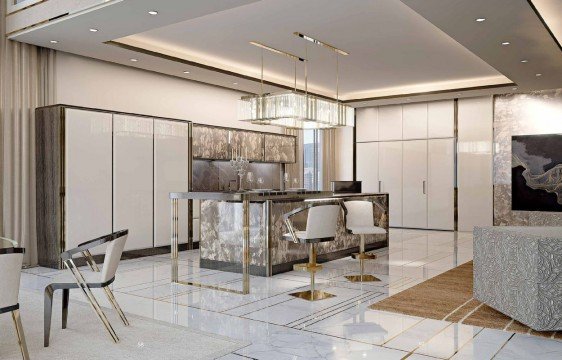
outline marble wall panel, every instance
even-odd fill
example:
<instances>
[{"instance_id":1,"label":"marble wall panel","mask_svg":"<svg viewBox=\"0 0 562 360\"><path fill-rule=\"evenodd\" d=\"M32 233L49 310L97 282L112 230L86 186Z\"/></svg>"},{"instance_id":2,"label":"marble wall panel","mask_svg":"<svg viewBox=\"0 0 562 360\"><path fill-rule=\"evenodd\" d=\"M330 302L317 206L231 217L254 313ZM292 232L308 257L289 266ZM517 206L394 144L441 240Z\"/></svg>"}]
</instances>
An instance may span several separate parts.
<instances>
[{"instance_id":1,"label":"marble wall panel","mask_svg":"<svg viewBox=\"0 0 562 360\"><path fill-rule=\"evenodd\" d=\"M511 192L511 165L512 161L511 146L511 137L515 135L562 134L562 89L541 91L524 94L511 94L496 96L494 107L494 212L494 225L533 226L562 226L562 214L546 212L512 211Z\"/></svg>"},{"instance_id":2,"label":"marble wall panel","mask_svg":"<svg viewBox=\"0 0 562 360\"><path fill-rule=\"evenodd\" d=\"M260 133L245 131L237 130L231 132L231 146L236 149L238 148L242 149L242 154L246 157L251 161L264 161L264 134Z\"/></svg>"},{"instance_id":3,"label":"marble wall panel","mask_svg":"<svg viewBox=\"0 0 562 360\"><path fill-rule=\"evenodd\" d=\"M265 162L271 162L294 163L296 162L296 137L290 136L277 135L269 134L265 134L264 140L265 142Z\"/></svg>"},{"instance_id":4,"label":"marble wall panel","mask_svg":"<svg viewBox=\"0 0 562 360\"><path fill-rule=\"evenodd\" d=\"M193 141L192 142L192 150L194 158L205 159L219 159L226 160L230 159L229 134L229 130L227 129L204 126L194 124L192 130Z\"/></svg>"},{"instance_id":5,"label":"marble wall panel","mask_svg":"<svg viewBox=\"0 0 562 360\"><path fill-rule=\"evenodd\" d=\"M229 162L221 161L193 160L193 180L192 187L194 191L228 191L231 180L236 181L236 190L238 187L239 177ZM280 189L280 164L260 163L250 163L247 170L252 172L254 181L250 183L245 175L243 185L244 189L258 188L267 189ZM265 182L260 186L256 180L261 177Z\"/></svg>"}]
</instances>

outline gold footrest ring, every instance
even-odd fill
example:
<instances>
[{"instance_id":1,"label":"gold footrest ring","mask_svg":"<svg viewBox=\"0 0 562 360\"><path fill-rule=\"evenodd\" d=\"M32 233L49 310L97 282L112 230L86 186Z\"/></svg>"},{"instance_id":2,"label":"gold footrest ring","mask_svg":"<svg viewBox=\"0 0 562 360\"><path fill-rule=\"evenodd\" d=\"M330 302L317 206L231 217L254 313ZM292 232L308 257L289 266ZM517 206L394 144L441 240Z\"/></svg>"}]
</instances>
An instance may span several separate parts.
<instances>
[{"instance_id":1,"label":"gold footrest ring","mask_svg":"<svg viewBox=\"0 0 562 360\"><path fill-rule=\"evenodd\" d=\"M350 256L354 259L367 260L373 260L377 258L377 256L376 254L364 253L354 253Z\"/></svg>"},{"instance_id":2,"label":"gold footrest ring","mask_svg":"<svg viewBox=\"0 0 562 360\"><path fill-rule=\"evenodd\" d=\"M319 271L323 269L323 266L319 264L312 265L312 264L307 263L304 263L300 264L295 264L292 268L296 271L300 271L315 272Z\"/></svg>"}]
</instances>

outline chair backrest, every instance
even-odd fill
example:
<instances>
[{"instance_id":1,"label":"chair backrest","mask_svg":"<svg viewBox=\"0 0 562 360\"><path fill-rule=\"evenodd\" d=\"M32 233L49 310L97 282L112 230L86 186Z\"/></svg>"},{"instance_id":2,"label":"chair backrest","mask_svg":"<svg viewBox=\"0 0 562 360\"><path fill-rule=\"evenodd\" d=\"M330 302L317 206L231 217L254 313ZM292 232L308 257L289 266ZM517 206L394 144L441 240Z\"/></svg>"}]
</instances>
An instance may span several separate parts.
<instances>
[{"instance_id":1,"label":"chair backrest","mask_svg":"<svg viewBox=\"0 0 562 360\"><path fill-rule=\"evenodd\" d=\"M338 205L320 205L312 207L308 210L308 214L306 228L306 237L309 239L315 239L335 237L336 233L338 217L342 208Z\"/></svg>"},{"instance_id":2,"label":"chair backrest","mask_svg":"<svg viewBox=\"0 0 562 360\"><path fill-rule=\"evenodd\" d=\"M128 232L124 232L122 236L118 237L107 244L103 267L101 273L101 282L106 282L114 278L118 267L125 244L128 236Z\"/></svg>"},{"instance_id":3,"label":"chair backrest","mask_svg":"<svg viewBox=\"0 0 562 360\"><path fill-rule=\"evenodd\" d=\"M353 201L348 201L344 202L344 206L345 206L347 210L346 221L346 228L357 227L373 226L375 225L374 221L373 206L372 202L368 201L360 200L355 200Z\"/></svg>"},{"instance_id":4,"label":"chair backrest","mask_svg":"<svg viewBox=\"0 0 562 360\"><path fill-rule=\"evenodd\" d=\"M23 260L23 248L5 248L0 250L0 309L16 305L19 301L18 299L19 293L21 272Z\"/></svg>"}]
</instances>

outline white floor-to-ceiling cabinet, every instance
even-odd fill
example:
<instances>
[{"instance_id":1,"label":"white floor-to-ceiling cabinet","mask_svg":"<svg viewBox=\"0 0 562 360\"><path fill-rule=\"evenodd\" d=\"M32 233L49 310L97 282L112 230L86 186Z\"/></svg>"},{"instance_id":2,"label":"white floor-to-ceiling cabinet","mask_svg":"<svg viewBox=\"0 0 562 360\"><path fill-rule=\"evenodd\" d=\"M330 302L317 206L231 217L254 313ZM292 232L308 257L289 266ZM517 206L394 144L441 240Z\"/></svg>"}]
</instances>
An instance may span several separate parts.
<instances>
[{"instance_id":1,"label":"white floor-to-ceiling cabinet","mask_svg":"<svg viewBox=\"0 0 562 360\"><path fill-rule=\"evenodd\" d=\"M450 230L454 230L455 149L454 126L454 100L433 102L386 106L372 108L358 109L356 125L356 179L363 182L363 192L379 191L389 193L389 214L390 226L397 227Z\"/></svg>"},{"instance_id":2,"label":"white floor-to-ceiling cabinet","mask_svg":"<svg viewBox=\"0 0 562 360\"><path fill-rule=\"evenodd\" d=\"M411 140L403 142L402 181L403 194L402 221L402 226L410 228L427 228L428 223L427 220L428 215L427 202L428 198L427 191L427 154L428 156L427 146L428 140Z\"/></svg>"},{"instance_id":3,"label":"white floor-to-ceiling cabinet","mask_svg":"<svg viewBox=\"0 0 562 360\"><path fill-rule=\"evenodd\" d=\"M188 137L189 127L187 123L154 119L154 217L155 221L154 228L154 246L162 246L169 245L171 236L170 219L170 207L169 192L188 191L188 165L189 143ZM187 201L180 201L178 218L179 228L179 242L184 243L188 242L187 224L188 214ZM194 220L194 229L198 227L198 219Z\"/></svg>"},{"instance_id":4,"label":"white floor-to-ceiling cabinet","mask_svg":"<svg viewBox=\"0 0 562 360\"><path fill-rule=\"evenodd\" d=\"M150 118L116 114L113 117L113 231L124 229L129 229L128 239L124 250L149 248L153 246L153 201L152 196L154 184L152 179L153 173L153 126L154 120Z\"/></svg>"},{"instance_id":5,"label":"white floor-to-ceiling cabinet","mask_svg":"<svg viewBox=\"0 0 562 360\"><path fill-rule=\"evenodd\" d=\"M80 243L123 229L130 230L125 250L146 249L170 244L170 208L169 191L188 191L189 171L189 123L185 122L83 109L64 108L64 152L65 195L64 220L64 251L75 247ZM180 209L180 242L186 243L188 236L187 223L187 202L183 202ZM101 248L93 253L104 252Z\"/></svg>"},{"instance_id":6,"label":"white floor-to-ceiling cabinet","mask_svg":"<svg viewBox=\"0 0 562 360\"><path fill-rule=\"evenodd\" d=\"M64 250L75 248L81 243L85 242L112 232L112 113L94 112L68 108L65 112L64 159L65 170L64 175L64 210L63 216L64 224Z\"/></svg>"}]
</instances>

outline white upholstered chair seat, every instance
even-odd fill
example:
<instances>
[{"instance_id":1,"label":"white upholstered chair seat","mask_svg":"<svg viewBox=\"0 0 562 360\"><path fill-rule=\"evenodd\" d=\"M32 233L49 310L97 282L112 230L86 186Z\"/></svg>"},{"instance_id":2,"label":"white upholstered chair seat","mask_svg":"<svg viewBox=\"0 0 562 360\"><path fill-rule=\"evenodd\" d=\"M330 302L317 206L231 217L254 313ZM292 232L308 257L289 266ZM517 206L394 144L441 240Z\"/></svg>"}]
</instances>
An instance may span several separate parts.
<instances>
[{"instance_id":1,"label":"white upholstered chair seat","mask_svg":"<svg viewBox=\"0 0 562 360\"><path fill-rule=\"evenodd\" d=\"M76 287L78 287L75 277L69 271L65 271L65 272L58 275L52 279L51 283L62 284L76 284ZM94 272L88 269L89 270L81 270L81 274L84 278L86 283L91 284L103 283L102 279L101 272Z\"/></svg>"},{"instance_id":2,"label":"white upholstered chair seat","mask_svg":"<svg viewBox=\"0 0 562 360\"><path fill-rule=\"evenodd\" d=\"M376 226L348 226L348 230L353 234L359 235L362 234L386 234L386 230L380 227Z\"/></svg>"}]
</instances>

